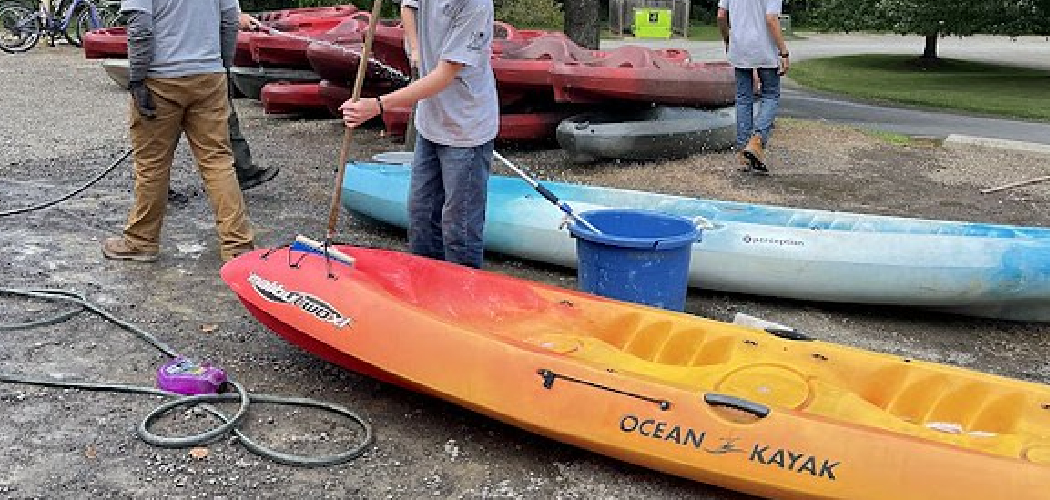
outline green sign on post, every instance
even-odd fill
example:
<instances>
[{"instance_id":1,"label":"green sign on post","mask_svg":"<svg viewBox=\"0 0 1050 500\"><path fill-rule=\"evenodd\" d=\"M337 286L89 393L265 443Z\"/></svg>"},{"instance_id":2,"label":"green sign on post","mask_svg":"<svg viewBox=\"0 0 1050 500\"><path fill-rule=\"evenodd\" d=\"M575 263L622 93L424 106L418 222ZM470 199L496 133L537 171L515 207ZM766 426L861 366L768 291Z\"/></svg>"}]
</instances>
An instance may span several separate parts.
<instances>
[{"instance_id":1,"label":"green sign on post","mask_svg":"<svg viewBox=\"0 0 1050 500\"><path fill-rule=\"evenodd\" d=\"M672 10L664 8L636 8L634 19L634 36L641 38L670 38L672 35Z\"/></svg>"}]
</instances>

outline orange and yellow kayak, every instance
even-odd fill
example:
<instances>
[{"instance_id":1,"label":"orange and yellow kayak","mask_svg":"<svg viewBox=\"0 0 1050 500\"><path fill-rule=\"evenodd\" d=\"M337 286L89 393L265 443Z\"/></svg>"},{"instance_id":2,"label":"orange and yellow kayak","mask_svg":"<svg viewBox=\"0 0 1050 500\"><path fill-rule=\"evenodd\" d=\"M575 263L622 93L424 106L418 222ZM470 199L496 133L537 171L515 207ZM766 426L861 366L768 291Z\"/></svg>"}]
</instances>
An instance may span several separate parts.
<instances>
[{"instance_id":1,"label":"orange and yellow kayak","mask_svg":"<svg viewBox=\"0 0 1050 500\"><path fill-rule=\"evenodd\" d=\"M1050 492L1050 387L957 368L819 342L789 332L771 333L683 314L621 302L395 252L339 246L354 263L331 260L311 250L285 248L248 253L223 266L222 277L256 317L286 339L333 363L452 401L502 421L615 458L695 480L770 498L883 499L1046 499Z\"/></svg>"}]
</instances>

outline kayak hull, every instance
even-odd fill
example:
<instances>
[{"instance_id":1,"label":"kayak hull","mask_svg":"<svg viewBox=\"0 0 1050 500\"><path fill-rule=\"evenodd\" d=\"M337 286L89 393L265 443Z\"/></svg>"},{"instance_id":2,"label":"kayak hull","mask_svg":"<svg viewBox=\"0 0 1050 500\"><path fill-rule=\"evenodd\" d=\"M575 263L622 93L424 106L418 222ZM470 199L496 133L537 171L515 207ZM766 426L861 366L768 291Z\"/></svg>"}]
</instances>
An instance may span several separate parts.
<instances>
[{"instance_id":1,"label":"kayak hull","mask_svg":"<svg viewBox=\"0 0 1050 500\"><path fill-rule=\"evenodd\" d=\"M281 68L247 67L235 66L230 68L230 76L236 89L245 97L261 101L262 89L268 84L281 82L292 83L316 83L321 80L317 74L309 70Z\"/></svg>"},{"instance_id":2,"label":"kayak hull","mask_svg":"<svg viewBox=\"0 0 1050 500\"><path fill-rule=\"evenodd\" d=\"M709 110L657 106L634 110L598 111L585 113L567 118L557 128L556 135L559 145L568 152L573 162L584 163L605 159L649 160L682 158L702 152L725 150L734 146L736 132L735 108Z\"/></svg>"},{"instance_id":3,"label":"kayak hull","mask_svg":"<svg viewBox=\"0 0 1050 500\"><path fill-rule=\"evenodd\" d=\"M1050 414L1039 406L1050 397L1046 386L816 342L784 339L767 333L686 315L624 303L395 252L337 247L357 260L352 266L326 260L316 253L283 248L246 254L223 266L222 278L255 315L282 336L342 366L436 396L497 419L558 440L653 469L749 493L779 499L809 499L1042 498L1050 481Z\"/></svg>"},{"instance_id":4,"label":"kayak hull","mask_svg":"<svg viewBox=\"0 0 1050 500\"><path fill-rule=\"evenodd\" d=\"M701 241L694 244L689 273L690 286L715 290L816 301L913 306L975 316L1027 321L1050 321L1050 229L977 223L927 220L730 202L547 181L546 186L578 212L603 208L634 208L653 209L697 220L702 229ZM575 242L567 231L559 228L564 215L519 179L491 175L485 231L486 250L569 267L577 266ZM390 224L407 227L406 209L409 169L402 165L358 164L347 170L342 199L345 207Z\"/></svg>"}]
</instances>

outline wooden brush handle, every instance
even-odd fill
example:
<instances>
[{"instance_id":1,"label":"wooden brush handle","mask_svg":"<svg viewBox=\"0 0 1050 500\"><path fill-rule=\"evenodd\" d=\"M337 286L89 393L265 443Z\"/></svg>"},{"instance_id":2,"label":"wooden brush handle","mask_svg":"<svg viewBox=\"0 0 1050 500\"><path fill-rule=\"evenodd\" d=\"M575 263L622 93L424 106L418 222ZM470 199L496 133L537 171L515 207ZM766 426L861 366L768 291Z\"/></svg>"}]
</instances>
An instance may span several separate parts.
<instances>
[{"instance_id":1,"label":"wooden brush handle","mask_svg":"<svg viewBox=\"0 0 1050 500\"><path fill-rule=\"evenodd\" d=\"M345 175L345 171L353 136L353 128L347 127L345 131L340 152L340 157L331 201L328 225L326 236L326 241L332 241L336 230L341 202L342 183ZM356 103L360 100L360 96L367 71L367 62L370 58L376 28L381 12L382 0L373 0L372 11L361 54L359 58L356 76L351 96L351 101Z\"/></svg>"}]
</instances>

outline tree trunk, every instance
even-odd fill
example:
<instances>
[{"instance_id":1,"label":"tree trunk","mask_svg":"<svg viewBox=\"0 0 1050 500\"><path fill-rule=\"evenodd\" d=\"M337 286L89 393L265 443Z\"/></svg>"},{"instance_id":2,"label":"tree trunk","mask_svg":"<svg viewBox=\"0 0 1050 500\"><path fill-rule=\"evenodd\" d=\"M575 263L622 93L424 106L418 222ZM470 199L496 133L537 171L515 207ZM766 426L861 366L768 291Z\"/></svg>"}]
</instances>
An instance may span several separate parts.
<instances>
[{"instance_id":1,"label":"tree trunk","mask_svg":"<svg viewBox=\"0 0 1050 500\"><path fill-rule=\"evenodd\" d=\"M934 34L925 36L925 46L922 58L925 59L937 59L937 47L939 38L938 34Z\"/></svg>"},{"instance_id":2,"label":"tree trunk","mask_svg":"<svg viewBox=\"0 0 1050 500\"><path fill-rule=\"evenodd\" d=\"M599 0L565 0L563 4L564 14L565 34L578 45L591 49L598 49L600 40L599 17Z\"/></svg>"}]
</instances>

